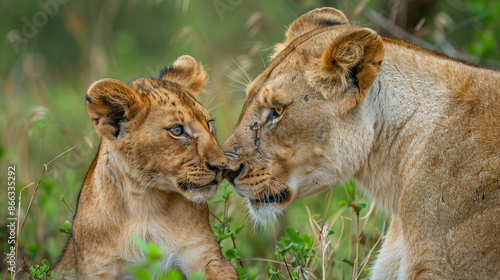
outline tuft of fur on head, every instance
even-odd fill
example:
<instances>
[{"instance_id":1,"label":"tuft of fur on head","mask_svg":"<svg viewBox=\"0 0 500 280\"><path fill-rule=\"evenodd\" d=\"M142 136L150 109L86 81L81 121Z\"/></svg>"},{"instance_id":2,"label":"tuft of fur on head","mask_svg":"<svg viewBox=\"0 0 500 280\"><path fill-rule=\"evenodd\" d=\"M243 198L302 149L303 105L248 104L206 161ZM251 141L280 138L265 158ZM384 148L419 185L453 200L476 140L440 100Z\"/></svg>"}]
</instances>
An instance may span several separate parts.
<instances>
[{"instance_id":1,"label":"tuft of fur on head","mask_svg":"<svg viewBox=\"0 0 500 280\"><path fill-rule=\"evenodd\" d=\"M294 21L290 25L287 29L285 33L285 41L281 43L276 44L269 58L271 60L274 58L282 51L295 39L311 31L321 28L338 25L349 23L344 14L340 11L336 9L328 7L315 9L299 17Z\"/></svg>"},{"instance_id":2,"label":"tuft of fur on head","mask_svg":"<svg viewBox=\"0 0 500 280\"><path fill-rule=\"evenodd\" d=\"M192 57L188 55L183 55L177 59L174 63L162 70L158 79L161 80L174 82L189 90L191 95L196 99L198 99L198 93L203 92L202 88L207 80L207 76L206 72L201 64L197 60Z\"/></svg>"}]
</instances>

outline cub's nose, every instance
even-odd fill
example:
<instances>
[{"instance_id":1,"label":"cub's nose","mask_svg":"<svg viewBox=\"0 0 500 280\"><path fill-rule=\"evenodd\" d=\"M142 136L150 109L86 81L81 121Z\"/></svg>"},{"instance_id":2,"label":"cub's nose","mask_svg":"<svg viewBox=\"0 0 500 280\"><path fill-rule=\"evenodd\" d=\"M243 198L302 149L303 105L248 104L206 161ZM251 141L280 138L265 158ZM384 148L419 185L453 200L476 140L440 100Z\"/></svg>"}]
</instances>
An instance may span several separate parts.
<instances>
[{"instance_id":1,"label":"cub's nose","mask_svg":"<svg viewBox=\"0 0 500 280\"><path fill-rule=\"evenodd\" d=\"M243 164L242 162L238 167L237 165L237 169L225 169L223 172L223 177L227 179L230 183L234 185L234 181L241 173L245 166L244 162Z\"/></svg>"},{"instance_id":2,"label":"cub's nose","mask_svg":"<svg viewBox=\"0 0 500 280\"><path fill-rule=\"evenodd\" d=\"M205 162L205 167L209 170L213 171L214 172L223 171L226 167L227 166L226 162L222 162L210 163L208 162L209 161Z\"/></svg>"}]
</instances>

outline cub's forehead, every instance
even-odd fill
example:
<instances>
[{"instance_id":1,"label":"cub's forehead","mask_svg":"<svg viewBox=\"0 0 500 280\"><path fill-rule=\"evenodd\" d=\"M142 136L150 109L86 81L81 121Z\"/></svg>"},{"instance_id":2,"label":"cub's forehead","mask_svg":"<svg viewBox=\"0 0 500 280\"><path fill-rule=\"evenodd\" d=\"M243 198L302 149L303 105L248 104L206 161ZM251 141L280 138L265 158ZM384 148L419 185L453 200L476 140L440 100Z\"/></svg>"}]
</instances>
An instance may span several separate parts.
<instances>
[{"instance_id":1,"label":"cub's forehead","mask_svg":"<svg viewBox=\"0 0 500 280\"><path fill-rule=\"evenodd\" d=\"M156 109L173 113L179 117L176 117L183 121L187 118L192 119L197 119L204 122L210 120L210 116L206 109L199 103L189 91L177 84L172 82L146 77L135 79L129 83L129 87L142 97L140 98L145 101L150 106L150 110L154 110Z\"/></svg>"}]
</instances>

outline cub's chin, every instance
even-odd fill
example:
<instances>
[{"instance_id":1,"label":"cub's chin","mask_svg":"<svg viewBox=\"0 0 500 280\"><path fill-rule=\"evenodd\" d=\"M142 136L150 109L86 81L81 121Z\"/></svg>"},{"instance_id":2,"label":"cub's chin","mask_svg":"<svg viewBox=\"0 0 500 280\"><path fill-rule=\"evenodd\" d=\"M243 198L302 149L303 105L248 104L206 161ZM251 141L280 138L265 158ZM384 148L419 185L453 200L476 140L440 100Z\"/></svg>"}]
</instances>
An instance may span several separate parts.
<instances>
[{"instance_id":1,"label":"cub's chin","mask_svg":"<svg viewBox=\"0 0 500 280\"><path fill-rule=\"evenodd\" d=\"M179 185L180 192L184 197L193 202L200 203L205 203L210 201L216 196L218 183L215 180L207 184L200 186L197 185L192 182L186 182Z\"/></svg>"}]
</instances>

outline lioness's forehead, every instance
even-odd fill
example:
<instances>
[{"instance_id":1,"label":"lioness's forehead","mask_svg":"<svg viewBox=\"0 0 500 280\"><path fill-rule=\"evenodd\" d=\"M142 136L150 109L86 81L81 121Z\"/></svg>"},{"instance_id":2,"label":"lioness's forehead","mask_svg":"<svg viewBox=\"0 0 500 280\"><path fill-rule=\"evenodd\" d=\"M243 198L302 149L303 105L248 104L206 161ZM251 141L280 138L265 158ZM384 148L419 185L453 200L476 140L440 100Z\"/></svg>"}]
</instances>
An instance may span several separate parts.
<instances>
[{"instance_id":1,"label":"lioness's forehead","mask_svg":"<svg viewBox=\"0 0 500 280\"><path fill-rule=\"evenodd\" d=\"M298 37L289 44L273 59L265 70L251 83L247 86L247 96L245 104L241 114L240 119L244 114L249 104L255 100L257 94L261 92L268 82L281 75L288 73L291 75L305 66L305 64L314 59L320 58L324 50L338 37L348 31L359 27L348 24L343 24L317 29Z\"/></svg>"}]
</instances>

